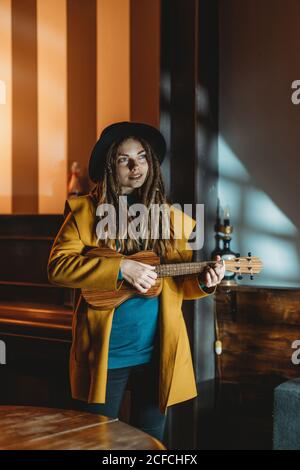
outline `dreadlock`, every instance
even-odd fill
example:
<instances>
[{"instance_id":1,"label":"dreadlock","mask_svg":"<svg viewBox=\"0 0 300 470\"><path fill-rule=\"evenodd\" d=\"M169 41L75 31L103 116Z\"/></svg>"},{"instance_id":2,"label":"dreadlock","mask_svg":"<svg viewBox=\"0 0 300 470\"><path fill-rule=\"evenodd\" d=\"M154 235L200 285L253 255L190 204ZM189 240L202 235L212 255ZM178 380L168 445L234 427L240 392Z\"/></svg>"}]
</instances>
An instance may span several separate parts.
<instances>
[{"instance_id":1,"label":"dreadlock","mask_svg":"<svg viewBox=\"0 0 300 470\"><path fill-rule=\"evenodd\" d=\"M113 204L117 214L119 209L119 197L121 194L121 189L118 181L116 169L116 164L119 147L123 141L132 138L139 140L145 150L148 166L148 170L147 177L143 185L136 190L138 201L146 207L148 212L148 226L144 227L142 240L132 237L123 238L119 230L119 223L117 220L117 227L116 236L119 243L119 251L128 254L134 253L142 249L153 250L160 258L165 258L174 248L175 243L173 226L170 223L170 219L168 209L171 204L166 195L160 168L160 163L152 147L145 139L129 136L124 139L114 142L110 147L106 155L103 178L98 181L90 193L96 206L103 203ZM150 209L152 204L157 204L160 208L162 204L165 209L158 212L158 218L152 219L152 212ZM115 242L107 237L103 240L99 240L99 244L104 245L111 248L115 248ZM150 232L151 222L160 235L152 240ZM165 238L161 237L162 231L162 227L169 227L169 238ZM127 226L133 218L129 214L127 218Z\"/></svg>"}]
</instances>

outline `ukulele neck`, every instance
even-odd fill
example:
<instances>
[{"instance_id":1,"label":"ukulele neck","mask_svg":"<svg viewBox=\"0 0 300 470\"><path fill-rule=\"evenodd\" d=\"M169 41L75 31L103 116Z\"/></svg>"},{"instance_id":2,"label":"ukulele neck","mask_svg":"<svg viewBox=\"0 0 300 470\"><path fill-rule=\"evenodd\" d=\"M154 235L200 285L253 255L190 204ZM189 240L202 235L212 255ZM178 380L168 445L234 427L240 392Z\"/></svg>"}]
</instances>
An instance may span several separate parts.
<instances>
[{"instance_id":1,"label":"ukulele neck","mask_svg":"<svg viewBox=\"0 0 300 470\"><path fill-rule=\"evenodd\" d=\"M206 261L204 262L192 262L184 263L164 264L156 266L156 272L159 278L160 277L178 276L182 275L199 273L203 271L206 266L211 266L215 265L216 261Z\"/></svg>"}]
</instances>

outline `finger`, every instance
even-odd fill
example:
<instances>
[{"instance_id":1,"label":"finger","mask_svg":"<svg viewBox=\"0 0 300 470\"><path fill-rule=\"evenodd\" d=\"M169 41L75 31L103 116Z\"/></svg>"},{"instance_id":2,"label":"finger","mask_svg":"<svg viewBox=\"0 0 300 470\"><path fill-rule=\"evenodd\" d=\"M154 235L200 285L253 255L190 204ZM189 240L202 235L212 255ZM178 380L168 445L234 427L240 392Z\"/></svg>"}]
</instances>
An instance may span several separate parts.
<instances>
[{"instance_id":1,"label":"finger","mask_svg":"<svg viewBox=\"0 0 300 470\"><path fill-rule=\"evenodd\" d=\"M215 268L214 269L214 270L219 280L220 277L223 277L222 272L223 274L223 270L222 267L217 267Z\"/></svg>"},{"instance_id":2,"label":"finger","mask_svg":"<svg viewBox=\"0 0 300 470\"><path fill-rule=\"evenodd\" d=\"M137 288L136 289L142 293L146 293L148 289L143 288L139 283L136 282L132 285L135 285L133 286Z\"/></svg>"},{"instance_id":3,"label":"finger","mask_svg":"<svg viewBox=\"0 0 300 470\"><path fill-rule=\"evenodd\" d=\"M209 272L206 272L205 277L205 283L206 287L211 287L211 277Z\"/></svg>"},{"instance_id":4,"label":"finger","mask_svg":"<svg viewBox=\"0 0 300 470\"><path fill-rule=\"evenodd\" d=\"M218 282L218 277L214 270L215 269L210 268L209 272L211 277L212 283L215 284Z\"/></svg>"},{"instance_id":5,"label":"finger","mask_svg":"<svg viewBox=\"0 0 300 470\"><path fill-rule=\"evenodd\" d=\"M215 261L217 262L215 263L211 266L213 269L222 269L224 268L224 264L222 259L220 259Z\"/></svg>"},{"instance_id":6,"label":"finger","mask_svg":"<svg viewBox=\"0 0 300 470\"><path fill-rule=\"evenodd\" d=\"M146 267L152 270L155 270L156 268L156 266L155 265L151 265L140 262L137 262L144 267Z\"/></svg>"},{"instance_id":7,"label":"finger","mask_svg":"<svg viewBox=\"0 0 300 470\"><path fill-rule=\"evenodd\" d=\"M140 279L140 281L143 281L147 283L151 286L155 285L156 281L157 280L150 277L151 276L143 275Z\"/></svg>"},{"instance_id":8,"label":"finger","mask_svg":"<svg viewBox=\"0 0 300 470\"><path fill-rule=\"evenodd\" d=\"M145 294L147 293L148 289L142 288L142 286L137 286L137 289L140 293Z\"/></svg>"},{"instance_id":9,"label":"finger","mask_svg":"<svg viewBox=\"0 0 300 470\"><path fill-rule=\"evenodd\" d=\"M219 280L222 280L225 274L225 269L223 266L220 270L218 276L219 274Z\"/></svg>"},{"instance_id":10,"label":"finger","mask_svg":"<svg viewBox=\"0 0 300 470\"><path fill-rule=\"evenodd\" d=\"M142 279L146 280L151 281L156 279L157 275L155 272L151 271L142 271L144 272L140 273L139 277Z\"/></svg>"},{"instance_id":11,"label":"finger","mask_svg":"<svg viewBox=\"0 0 300 470\"><path fill-rule=\"evenodd\" d=\"M142 287L148 289L152 287L152 285L148 280L141 278L138 282Z\"/></svg>"},{"instance_id":12,"label":"finger","mask_svg":"<svg viewBox=\"0 0 300 470\"><path fill-rule=\"evenodd\" d=\"M146 273L148 277L155 280L155 278L156 280L158 276L156 272L152 271L149 271Z\"/></svg>"}]
</instances>

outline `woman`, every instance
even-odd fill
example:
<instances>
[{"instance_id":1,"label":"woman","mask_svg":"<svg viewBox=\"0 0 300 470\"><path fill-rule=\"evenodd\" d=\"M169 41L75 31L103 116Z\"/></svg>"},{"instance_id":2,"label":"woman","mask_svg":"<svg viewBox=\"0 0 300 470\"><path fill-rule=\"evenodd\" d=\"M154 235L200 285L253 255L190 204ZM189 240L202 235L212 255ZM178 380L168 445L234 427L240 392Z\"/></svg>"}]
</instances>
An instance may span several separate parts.
<instances>
[{"instance_id":1,"label":"woman","mask_svg":"<svg viewBox=\"0 0 300 470\"><path fill-rule=\"evenodd\" d=\"M164 137L157 129L146 124L129 122L118 122L104 129L92 152L89 164L89 175L95 186L90 194L66 201L65 220L54 242L48 262L48 276L51 283L74 288L97 288L103 290L117 290L124 281L135 287L137 295L129 299L114 309L98 309L90 305L80 296L75 309L73 320L73 338L70 356L70 376L72 397L85 403L84 410L112 417L118 417L123 394L129 380L131 391L131 414L130 423L162 441L168 406L193 398L197 393L189 343L181 308L182 300L199 298L215 293L215 287L225 275L221 262L197 275L163 278L163 287L160 296L150 298L139 296L155 284L157 276L154 266L127 259L125 255L146 249L156 251L162 262L191 261L193 251L188 248L187 238L180 232L179 238L174 213L193 229L195 221L184 213L174 209L167 200L160 168L166 149ZM169 238L151 238L146 224L146 236L135 235L125 238L117 231L116 239L109 238L107 229L98 239L96 207L104 203L112 204L114 208L119 209L120 196L126 196L129 208L128 223L132 220L129 207L134 203L143 203L149 210L152 204L168 204L171 216ZM118 251L124 256L107 258L103 257L92 258L84 255L88 247L107 246ZM163 211L159 218L160 230L166 221ZM151 214L147 223L151 224Z\"/></svg>"}]
</instances>

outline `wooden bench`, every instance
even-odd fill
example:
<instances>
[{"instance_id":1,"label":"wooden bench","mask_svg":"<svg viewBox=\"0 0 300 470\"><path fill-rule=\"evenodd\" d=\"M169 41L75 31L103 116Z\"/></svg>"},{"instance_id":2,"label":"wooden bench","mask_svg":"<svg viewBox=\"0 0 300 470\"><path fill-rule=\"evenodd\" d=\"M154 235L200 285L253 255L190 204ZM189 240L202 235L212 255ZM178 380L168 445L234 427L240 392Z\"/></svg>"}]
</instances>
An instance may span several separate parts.
<instances>
[{"instance_id":1,"label":"wooden bench","mask_svg":"<svg viewBox=\"0 0 300 470\"><path fill-rule=\"evenodd\" d=\"M71 342L72 306L72 290L50 285L47 276L47 264L52 243L63 221L63 215L0 215L0 238L2 250L0 269L0 339L5 342L6 364L0 367L1 384L0 393L0 402L8 404L21 404L50 406L73 407L73 402L70 396L68 369L69 353Z\"/></svg>"},{"instance_id":2,"label":"wooden bench","mask_svg":"<svg viewBox=\"0 0 300 470\"><path fill-rule=\"evenodd\" d=\"M6 364L0 366L0 403L10 405L29 405L76 409L79 405L71 397L69 378L69 357L72 335L73 290L52 285L47 280L47 263L53 241L63 221L63 215L1 215L0 220L0 236L2 251L0 270L0 340L4 341L6 352ZM129 417L130 395L126 390L120 415L123 420L128 421Z\"/></svg>"}]
</instances>

